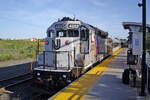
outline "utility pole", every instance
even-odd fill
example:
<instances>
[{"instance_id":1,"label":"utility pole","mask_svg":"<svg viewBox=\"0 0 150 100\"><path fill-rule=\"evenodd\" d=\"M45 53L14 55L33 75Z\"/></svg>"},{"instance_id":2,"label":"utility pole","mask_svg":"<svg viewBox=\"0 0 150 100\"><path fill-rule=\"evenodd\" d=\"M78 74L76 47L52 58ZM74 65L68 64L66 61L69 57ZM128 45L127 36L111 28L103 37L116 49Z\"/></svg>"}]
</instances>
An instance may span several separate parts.
<instances>
[{"instance_id":1,"label":"utility pole","mask_svg":"<svg viewBox=\"0 0 150 100\"><path fill-rule=\"evenodd\" d=\"M143 43L142 58L142 63L141 68L142 72L141 87L141 91L140 96L146 96L145 89L146 82L146 78L147 72L146 74L147 70L146 72L147 68L146 70L146 0L142 0L142 4L139 4L139 6L142 6L142 28L143 32L142 30L143 34Z\"/></svg>"}]
</instances>

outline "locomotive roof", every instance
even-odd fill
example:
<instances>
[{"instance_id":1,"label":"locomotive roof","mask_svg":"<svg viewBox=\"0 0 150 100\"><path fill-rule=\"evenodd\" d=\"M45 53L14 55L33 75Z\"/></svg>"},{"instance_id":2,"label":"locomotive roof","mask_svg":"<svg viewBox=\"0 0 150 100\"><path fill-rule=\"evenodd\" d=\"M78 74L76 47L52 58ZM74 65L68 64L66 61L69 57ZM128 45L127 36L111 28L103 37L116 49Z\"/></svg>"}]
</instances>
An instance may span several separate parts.
<instances>
[{"instance_id":1,"label":"locomotive roof","mask_svg":"<svg viewBox=\"0 0 150 100\"><path fill-rule=\"evenodd\" d=\"M74 20L78 21L80 20L73 18L75 19L71 19L70 17L64 17L59 21L76 21Z\"/></svg>"},{"instance_id":2,"label":"locomotive roof","mask_svg":"<svg viewBox=\"0 0 150 100\"><path fill-rule=\"evenodd\" d=\"M108 34L108 32L105 32L100 29L89 24L85 23L80 20L73 18L75 19L72 19L68 17L64 17L60 20L58 20L58 21L53 23L47 30L48 31L55 28L53 27L58 24L69 24L67 23L77 24L81 26L82 25L88 29L91 30L95 31L96 33L97 34L104 38L107 38Z\"/></svg>"},{"instance_id":3,"label":"locomotive roof","mask_svg":"<svg viewBox=\"0 0 150 100\"><path fill-rule=\"evenodd\" d=\"M107 38L108 36L108 32L104 32L104 31L98 28L91 25L90 26L95 29L96 33L97 34L104 38Z\"/></svg>"}]
</instances>

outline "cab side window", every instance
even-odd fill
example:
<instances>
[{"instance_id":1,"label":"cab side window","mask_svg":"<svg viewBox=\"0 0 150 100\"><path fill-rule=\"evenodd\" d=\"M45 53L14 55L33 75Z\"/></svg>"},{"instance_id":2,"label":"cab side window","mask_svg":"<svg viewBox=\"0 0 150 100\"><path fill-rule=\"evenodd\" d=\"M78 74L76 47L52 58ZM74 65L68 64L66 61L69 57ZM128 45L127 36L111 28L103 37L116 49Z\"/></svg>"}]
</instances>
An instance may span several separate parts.
<instances>
[{"instance_id":1,"label":"cab side window","mask_svg":"<svg viewBox=\"0 0 150 100\"><path fill-rule=\"evenodd\" d=\"M47 37L52 37L53 33L54 34L56 33L52 30L51 30L47 32Z\"/></svg>"},{"instance_id":2,"label":"cab side window","mask_svg":"<svg viewBox=\"0 0 150 100\"><path fill-rule=\"evenodd\" d=\"M88 30L81 30L80 34L80 38L81 40L86 41L88 40L89 36Z\"/></svg>"}]
</instances>

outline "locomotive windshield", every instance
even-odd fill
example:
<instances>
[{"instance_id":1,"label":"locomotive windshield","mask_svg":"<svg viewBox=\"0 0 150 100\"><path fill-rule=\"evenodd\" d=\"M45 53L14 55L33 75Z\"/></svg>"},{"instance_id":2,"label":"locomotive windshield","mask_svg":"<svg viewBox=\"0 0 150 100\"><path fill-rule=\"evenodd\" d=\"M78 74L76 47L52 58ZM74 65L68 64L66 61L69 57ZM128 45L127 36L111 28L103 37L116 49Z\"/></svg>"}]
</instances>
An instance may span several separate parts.
<instances>
[{"instance_id":1,"label":"locomotive windshield","mask_svg":"<svg viewBox=\"0 0 150 100\"><path fill-rule=\"evenodd\" d=\"M57 37L66 37L66 31L64 30L60 30L62 31L57 31L56 36Z\"/></svg>"},{"instance_id":2,"label":"locomotive windshield","mask_svg":"<svg viewBox=\"0 0 150 100\"><path fill-rule=\"evenodd\" d=\"M79 33L78 30L66 30L68 31L64 30L60 30L62 31L57 31L56 33L56 37L79 37Z\"/></svg>"},{"instance_id":3,"label":"locomotive windshield","mask_svg":"<svg viewBox=\"0 0 150 100\"><path fill-rule=\"evenodd\" d=\"M79 37L79 33L78 30L68 30L68 37Z\"/></svg>"}]
</instances>

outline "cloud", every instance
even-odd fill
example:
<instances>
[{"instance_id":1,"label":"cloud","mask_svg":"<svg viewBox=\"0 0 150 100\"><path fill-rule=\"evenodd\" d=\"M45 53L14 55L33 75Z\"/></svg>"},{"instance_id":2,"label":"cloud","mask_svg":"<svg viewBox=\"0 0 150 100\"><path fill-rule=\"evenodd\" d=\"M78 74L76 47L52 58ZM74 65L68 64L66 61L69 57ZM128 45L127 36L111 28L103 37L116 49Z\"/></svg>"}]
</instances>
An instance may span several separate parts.
<instances>
[{"instance_id":1,"label":"cloud","mask_svg":"<svg viewBox=\"0 0 150 100\"><path fill-rule=\"evenodd\" d=\"M46 9L48 10L44 10L37 12L32 12L24 10L17 10L17 11L15 10L2 12L1 10L0 13L3 16L0 16L1 19L6 20L12 21L22 24L26 24L27 26L27 24L31 26L39 27L44 25L44 26L48 23L50 22L51 23L55 21L59 18L62 18L64 16L72 16L72 15L62 10L54 9Z\"/></svg>"},{"instance_id":2,"label":"cloud","mask_svg":"<svg viewBox=\"0 0 150 100\"><path fill-rule=\"evenodd\" d=\"M29 2L33 2L31 3L35 5L33 6L39 7L47 5L53 2L55 0L29 0Z\"/></svg>"},{"instance_id":3,"label":"cloud","mask_svg":"<svg viewBox=\"0 0 150 100\"><path fill-rule=\"evenodd\" d=\"M103 2L101 2L97 0L90 0L90 1L93 5L100 6L105 6L105 3Z\"/></svg>"}]
</instances>

